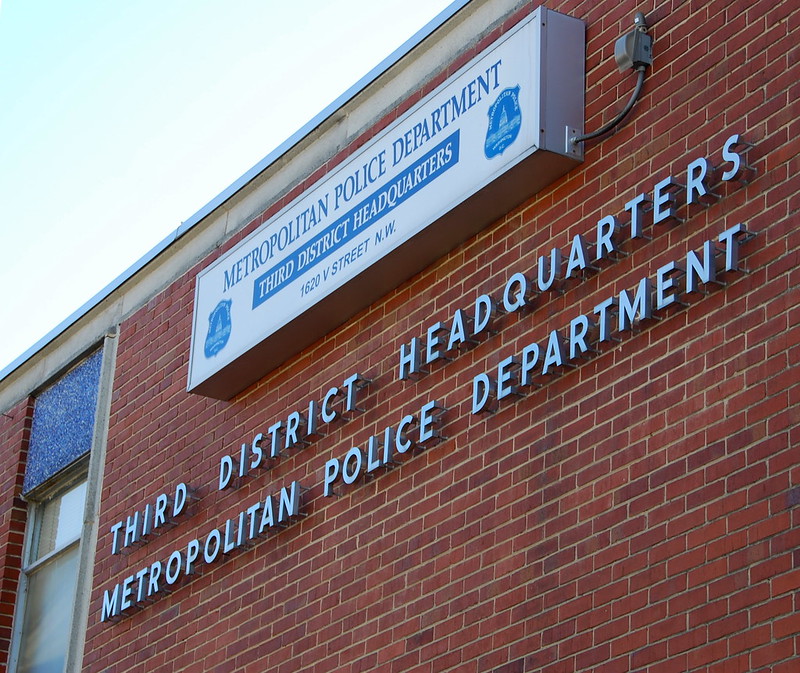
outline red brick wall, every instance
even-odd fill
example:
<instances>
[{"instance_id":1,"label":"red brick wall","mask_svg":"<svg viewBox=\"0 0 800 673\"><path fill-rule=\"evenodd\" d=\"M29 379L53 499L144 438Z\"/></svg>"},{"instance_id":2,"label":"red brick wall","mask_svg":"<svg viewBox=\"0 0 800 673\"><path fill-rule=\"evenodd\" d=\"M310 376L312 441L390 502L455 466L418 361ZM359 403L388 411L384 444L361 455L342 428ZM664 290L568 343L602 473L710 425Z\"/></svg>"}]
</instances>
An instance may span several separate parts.
<instances>
[{"instance_id":1,"label":"red brick wall","mask_svg":"<svg viewBox=\"0 0 800 673\"><path fill-rule=\"evenodd\" d=\"M587 22L587 130L595 129L629 98L634 76L617 72L612 59L615 38L630 29L635 10L645 10L655 38L655 63L629 121L607 139L586 144L586 163L228 403L185 394L194 272L179 280L121 325L85 670L125 673L161 671L394 671L693 672L794 671L800 643L800 483L798 355L798 154L799 9L794 2L659 3L655 9L627 3L545 2ZM590 235L603 215L625 216L624 203L671 174L681 180L689 162L701 156L722 165L722 144L735 132L756 144L749 157L757 172L749 184L725 183L714 206L680 211L686 222L646 227L651 240L625 241L626 257L533 302L530 309L498 317L496 335L415 381L397 381L398 348L486 292L498 297L511 272L535 273L537 257L556 245L567 253L574 234ZM749 273L730 273L707 292L598 348L598 354L519 399L502 400L496 414L470 414L472 378L533 341L544 345L549 333L636 283L740 222L757 235L740 249ZM302 520L208 567L117 623L99 623L103 591L207 532L295 479L306 485ZM374 380L361 394L362 413L328 427L308 448L290 450L271 470L259 469L236 490L217 491L218 461L267 428L357 371ZM335 498L322 497L323 466L434 398L448 407L440 429L446 438L367 482L360 481ZM112 557L109 527L183 481L197 488L199 499L176 526L144 545Z\"/></svg>"},{"instance_id":2,"label":"red brick wall","mask_svg":"<svg viewBox=\"0 0 800 673\"><path fill-rule=\"evenodd\" d=\"M27 508L21 497L24 471L33 413L33 401L31 397L0 414L0 472L3 476L0 504L0 667L4 668L7 664L10 649L13 618L21 569Z\"/></svg>"}]
</instances>

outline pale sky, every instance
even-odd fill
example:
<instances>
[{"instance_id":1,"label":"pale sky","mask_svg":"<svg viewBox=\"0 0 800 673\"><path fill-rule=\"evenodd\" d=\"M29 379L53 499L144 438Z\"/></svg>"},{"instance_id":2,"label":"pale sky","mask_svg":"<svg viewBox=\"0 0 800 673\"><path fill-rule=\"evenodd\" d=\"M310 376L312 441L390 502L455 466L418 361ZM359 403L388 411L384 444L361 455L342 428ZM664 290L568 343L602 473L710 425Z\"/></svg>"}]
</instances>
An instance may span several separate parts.
<instances>
[{"instance_id":1,"label":"pale sky","mask_svg":"<svg viewBox=\"0 0 800 673\"><path fill-rule=\"evenodd\" d=\"M0 372L327 106L451 4L449 0L0 0L0 309Z\"/></svg>"}]
</instances>

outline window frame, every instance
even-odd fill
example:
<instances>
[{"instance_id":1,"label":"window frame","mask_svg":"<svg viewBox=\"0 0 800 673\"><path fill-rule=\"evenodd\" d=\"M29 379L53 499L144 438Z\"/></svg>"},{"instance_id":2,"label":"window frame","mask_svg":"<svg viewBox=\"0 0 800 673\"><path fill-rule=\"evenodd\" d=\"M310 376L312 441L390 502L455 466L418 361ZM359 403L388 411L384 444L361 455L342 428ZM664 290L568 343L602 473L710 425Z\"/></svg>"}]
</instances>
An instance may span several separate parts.
<instances>
[{"instance_id":1,"label":"window frame","mask_svg":"<svg viewBox=\"0 0 800 673\"><path fill-rule=\"evenodd\" d=\"M24 614L28 592L28 573L33 563L28 563L35 528L34 519L37 514L37 504L53 497L81 479L86 479L86 491L80 537L78 541L78 570L70 618L69 637L64 669L65 673L78 673L82 670L98 536L100 501L110 420L111 406L118 342L118 326L107 331L103 337L85 350L73 360L73 364L42 385L48 386L98 350L102 351L92 438L89 451L25 494L20 496L27 505L24 540L20 564L20 573L12 622L11 640L7 665L9 673L16 673L18 669ZM62 550L77 543L62 546Z\"/></svg>"},{"instance_id":2,"label":"window frame","mask_svg":"<svg viewBox=\"0 0 800 673\"><path fill-rule=\"evenodd\" d=\"M56 474L25 497L28 509L17 597L14 613L14 620L8 666L9 673L17 673L24 635L23 630L28 604L29 585L33 575L57 559L77 547L77 571L74 591L71 597L71 610L67 630L69 638L62 671L68 671L71 649L73 645L70 638L79 612L79 595L78 576L82 569L82 545L86 542L87 508L89 501L89 472L90 454L86 454L67 468ZM43 511L47 503L66 492L82 482L86 483L87 490L81 515L80 534L35 560L31 560L32 551L40 532L40 524Z\"/></svg>"}]
</instances>

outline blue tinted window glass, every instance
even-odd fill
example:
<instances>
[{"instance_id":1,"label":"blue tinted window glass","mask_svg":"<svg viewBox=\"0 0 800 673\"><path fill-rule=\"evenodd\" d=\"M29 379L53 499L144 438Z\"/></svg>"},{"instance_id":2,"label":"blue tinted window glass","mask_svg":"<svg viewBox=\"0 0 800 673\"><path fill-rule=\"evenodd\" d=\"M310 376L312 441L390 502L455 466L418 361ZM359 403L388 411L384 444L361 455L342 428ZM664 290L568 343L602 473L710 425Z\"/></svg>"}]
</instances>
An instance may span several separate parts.
<instances>
[{"instance_id":1,"label":"blue tinted window glass","mask_svg":"<svg viewBox=\"0 0 800 673\"><path fill-rule=\"evenodd\" d=\"M99 350L38 395L35 401L33 419L23 491L27 493L88 452L91 447L103 351Z\"/></svg>"}]
</instances>

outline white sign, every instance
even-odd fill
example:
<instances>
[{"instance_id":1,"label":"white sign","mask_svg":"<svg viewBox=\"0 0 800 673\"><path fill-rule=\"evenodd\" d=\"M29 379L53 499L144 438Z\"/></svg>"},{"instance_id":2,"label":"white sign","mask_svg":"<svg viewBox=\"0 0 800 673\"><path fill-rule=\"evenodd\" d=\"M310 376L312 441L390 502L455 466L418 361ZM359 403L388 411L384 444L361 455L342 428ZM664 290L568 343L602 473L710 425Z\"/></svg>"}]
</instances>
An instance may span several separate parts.
<instances>
[{"instance_id":1,"label":"white sign","mask_svg":"<svg viewBox=\"0 0 800 673\"><path fill-rule=\"evenodd\" d=\"M188 390L216 397L230 397L477 231L540 188L568 170L581 159L566 139L582 126L584 26L581 22L540 7L323 179L201 273L197 279ZM512 195L499 198L484 189L517 166L525 168L499 188ZM542 98L546 80L557 81L549 101ZM549 165L528 165L523 162L538 153ZM457 206L470 203L471 208L458 213L459 222L452 217Z\"/></svg>"}]
</instances>

